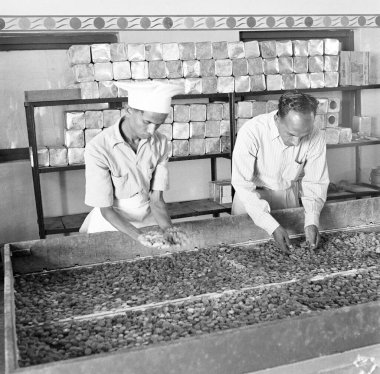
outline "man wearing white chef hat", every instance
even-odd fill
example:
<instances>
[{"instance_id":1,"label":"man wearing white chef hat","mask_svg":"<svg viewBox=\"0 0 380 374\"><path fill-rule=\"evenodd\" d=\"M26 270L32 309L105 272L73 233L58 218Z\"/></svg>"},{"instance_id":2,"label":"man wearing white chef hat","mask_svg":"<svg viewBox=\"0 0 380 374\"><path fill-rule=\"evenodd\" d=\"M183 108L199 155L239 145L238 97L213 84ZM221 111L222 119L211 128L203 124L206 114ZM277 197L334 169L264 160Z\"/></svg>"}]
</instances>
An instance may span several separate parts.
<instances>
[{"instance_id":1,"label":"man wearing white chef hat","mask_svg":"<svg viewBox=\"0 0 380 374\"><path fill-rule=\"evenodd\" d=\"M120 231L147 245L146 241L138 228L158 224L165 234L169 241L176 241L172 237L172 224L163 197L163 191L168 190L168 172L167 165L169 157L168 143L166 137L155 130L164 122L170 110L172 96L183 93L184 89L181 85L168 84L152 82L141 83L115 82L118 87L128 91L128 104L126 108L126 114L114 125L104 130L88 143L85 150L86 182L85 204L94 208L86 218L80 230L83 234L106 231Z\"/></svg>"}]
</instances>

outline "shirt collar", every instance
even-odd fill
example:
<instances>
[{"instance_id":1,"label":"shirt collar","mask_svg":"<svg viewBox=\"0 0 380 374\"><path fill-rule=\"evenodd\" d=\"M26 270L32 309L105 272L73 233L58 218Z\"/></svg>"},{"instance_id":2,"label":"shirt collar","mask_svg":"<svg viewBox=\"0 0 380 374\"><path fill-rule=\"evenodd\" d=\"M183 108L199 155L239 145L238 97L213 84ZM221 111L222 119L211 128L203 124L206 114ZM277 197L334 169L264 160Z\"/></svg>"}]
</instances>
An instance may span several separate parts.
<instances>
[{"instance_id":1,"label":"shirt collar","mask_svg":"<svg viewBox=\"0 0 380 374\"><path fill-rule=\"evenodd\" d=\"M121 134L120 128L121 124L125 117L126 116L123 116L113 125L110 127L112 128L110 136L111 136L112 144L113 147L121 143L126 143ZM142 146L146 141L147 143L147 139L142 139L141 138L140 143ZM152 144L154 140L154 136L153 135L150 139L150 143Z\"/></svg>"},{"instance_id":2,"label":"shirt collar","mask_svg":"<svg viewBox=\"0 0 380 374\"><path fill-rule=\"evenodd\" d=\"M268 120L270 130L271 138L271 140L274 140L280 136L278 129L275 122L275 116L277 112L276 110L269 113L269 122Z\"/></svg>"}]
</instances>

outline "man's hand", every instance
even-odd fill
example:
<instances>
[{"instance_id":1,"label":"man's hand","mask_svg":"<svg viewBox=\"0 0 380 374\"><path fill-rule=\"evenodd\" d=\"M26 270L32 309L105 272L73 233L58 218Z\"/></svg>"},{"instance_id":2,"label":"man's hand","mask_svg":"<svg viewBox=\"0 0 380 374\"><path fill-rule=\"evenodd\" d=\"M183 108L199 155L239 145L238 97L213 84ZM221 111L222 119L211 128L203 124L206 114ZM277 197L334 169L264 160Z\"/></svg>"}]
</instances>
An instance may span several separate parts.
<instances>
[{"instance_id":1,"label":"man's hand","mask_svg":"<svg viewBox=\"0 0 380 374\"><path fill-rule=\"evenodd\" d=\"M288 234L286 230L281 226L279 226L272 234L277 245L282 251L283 252L288 255L290 254L290 248L292 248Z\"/></svg>"},{"instance_id":2,"label":"man's hand","mask_svg":"<svg viewBox=\"0 0 380 374\"><path fill-rule=\"evenodd\" d=\"M318 229L316 225L310 225L306 227L305 228L305 232L306 242L310 247L312 249L317 249L319 245L320 241L320 234Z\"/></svg>"},{"instance_id":3,"label":"man's hand","mask_svg":"<svg viewBox=\"0 0 380 374\"><path fill-rule=\"evenodd\" d=\"M165 239L162 233L157 231L150 231L142 234L138 236L138 241L143 245L147 247L161 248L164 249L169 247L169 245Z\"/></svg>"},{"instance_id":4,"label":"man's hand","mask_svg":"<svg viewBox=\"0 0 380 374\"><path fill-rule=\"evenodd\" d=\"M185 245L189 242L189 238L186 232L176 227L171 227L167 229L166 229L164 233L164 237L167 243L171 246L181 246Z\"/></svg>"}]
</instances>

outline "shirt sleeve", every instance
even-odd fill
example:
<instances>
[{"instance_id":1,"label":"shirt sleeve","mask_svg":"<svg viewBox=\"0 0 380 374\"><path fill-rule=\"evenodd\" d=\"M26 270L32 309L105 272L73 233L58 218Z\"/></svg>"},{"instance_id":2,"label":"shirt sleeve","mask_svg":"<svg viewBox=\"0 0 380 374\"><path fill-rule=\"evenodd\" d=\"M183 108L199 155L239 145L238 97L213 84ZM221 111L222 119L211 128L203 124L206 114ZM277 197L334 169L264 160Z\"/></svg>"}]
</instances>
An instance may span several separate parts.
<instances>
[{"instance_id":1,"label":"shirt sleeve","mask_svg":"<svg viewBox=\"0 0 380 374\"><path fill-rule=\"evenodd\" d=\"M305 211L305 227L312 225L319 226L319 216L327 197L327 191L329 183L329 178L326 157L326 144L325 131L318 131L314 141L312 141L308 152L304 170L305 174L301 183L302 187L301 198Z\"/></svg>"},{"instance_id":2,"label":"shirt sleeve","mask_svg":"<svg viewBox=\"0 0 380 374\"><path fill-rule=\"evenodd\" d=\"M255 172L255 166L258 147L258 142L254 135L248 134L242 128L238 134L233 153L232 162L232 174L231 181L236 193L242 201L247 212L257 226L258 226L265 230L270 236L280 224L271 216L269 203L265 200L261 199L259 194L256 190L256 185L252 182Z\"/></svg>"},{"instance_id":3,"label":"shirt sleeve","mask_svg":"<svg viewBox=\"0 0 380 374\"><path fill-rule=\"evenodd\" d=\"M169 189L169 173L168 169L169 151L168 142L167 137L163 136L160 139L160 156L156 167L152 177L151 188L153 190L161 191L165 191Z\"/></svg>"},{"instance_id":4,"label":"shirt sleeve","mask_svg":"<svg viewBox=\"0 0 380 374\"><path fill-rule=\"evenodd\" d=\"M92 207L108 207L113 205L114 198L112 181L111 178L109 168L101 154L90 144L86 147L84 155L85 161L85 175L86 179L85 186L86 184L85 193L85 204Z\"/></svg>"}]
</instances>

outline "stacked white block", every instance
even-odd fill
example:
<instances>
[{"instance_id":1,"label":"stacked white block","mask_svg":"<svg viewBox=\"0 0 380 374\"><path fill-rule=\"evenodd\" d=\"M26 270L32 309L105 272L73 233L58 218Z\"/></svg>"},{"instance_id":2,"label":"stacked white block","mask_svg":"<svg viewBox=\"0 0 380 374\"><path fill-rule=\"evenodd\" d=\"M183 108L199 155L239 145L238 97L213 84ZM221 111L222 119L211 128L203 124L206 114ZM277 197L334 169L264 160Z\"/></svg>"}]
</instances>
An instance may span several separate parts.
<instances>
[{"instance_id":1,"label":"stacked white block","mask_svg":"<svg viewBox=\"0 0 380 374\"><path fill-rule=\"evenodd\" d=\"M90 46L71 46L67 54L73 70L75 80L83 91L82 98L114 97L116 92L111 82L121 80L139 81L152 80L167 82L184 82L186 94L202 94L257 91L266 90L284 90L308 88L337 87L339 80L339 59L340 45L338 39L313 39L309 40L277 40L243 42L239 41L163 43L129 43L94 44ZM119 90L118 97L127 94Z\"/></svg>"}]
</instances>

